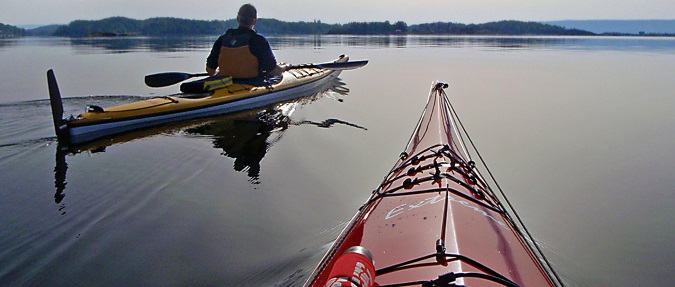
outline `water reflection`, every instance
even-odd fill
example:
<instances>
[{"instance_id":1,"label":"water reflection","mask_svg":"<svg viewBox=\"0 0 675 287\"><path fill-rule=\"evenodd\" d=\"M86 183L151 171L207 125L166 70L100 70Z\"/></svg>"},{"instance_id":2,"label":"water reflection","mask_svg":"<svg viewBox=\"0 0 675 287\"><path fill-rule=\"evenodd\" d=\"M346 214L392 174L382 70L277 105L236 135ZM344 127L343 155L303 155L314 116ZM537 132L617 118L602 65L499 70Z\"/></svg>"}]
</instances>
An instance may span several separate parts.
<instances>
[{"instance_id":1,"label":"water reflection","mask_svg":"<svg viewBox=\"0 0 675 287\"><path fill-rule=\"evenodd\" d=\"M100 53L101 51L109 53L126 53L140 51L163 52L175 52L201 50L210 48L213 40L209 37L106 37L98 38L71 38L70 43L78 52L89 53Z\"/></svg>"},{"instance_id":2,"label":"water reflection","mask_svg":"<svg viewBox=\"0 0 675 287\"><path fill-rule=\"evenodd\" d=\"M81 153L95 154L105 152L108 147L158 135L167 134L195 136L199 139L207 139L212 141L214 149L222 150L222 155L234 159L233 166L234 170L247 173L250 184L260 184L261 161L273 145L281 140L285 132L292 126L311 125L321 128L329 128L337 125L341 125L366 130L366 128L350 122L333 118L320 121L302 120L294 120L291 115L300 107L311 103L325 97L330 97L340 101L337 97L346 95L349 91L339 79L318 88L310 95L291 101L277 104L266 109L251 110L215 117L191 120L163 125L130 132L78 145L59 144L56 150L56 162L54 170L55 188L54 200L59 206L59 210L65 215L65 205L63 201L66 195L65 191L67 184L67 173L68 165L66 159L67 155L74 156Z\"/></svg>"},{"instance_id":3,"label":"water reflection","mask_svg":"<svg viewBox=\"0 0 675 287\"><path fill-rule=\"evenodd\" d=\"M2 49L10 48L17 45L17 40L15 39L9 39L5 38L5 39L0 38L0 51L4 50Z\"/></svg>"},{"instance_id":4,"label":"water reflection","mask_svg":"<svg viewBox=\"0 0 675 287\"><path fill-rule=\"evenodd\" d=\"M54 199L56 204L61 204L65 196L64 192L67 184L66 177L68 165L66 161L66 155L68 154L68 150L60 146L57 146L56 151L56 164L54 170L55 175L55 179L54 183L55 185L56 191L54 195ZM60 205L59 209L62 213L62 215L66 213L64 210L66 205Z\"/></svg>"},{"instance_id":5,"label":"water reflection","mask_svg":"<svg viewBox=\"0 0 675 287\"><path fill-rule=\"evenodd\" d=\"M482 47L508 49L531 49L542 48L548 46L559 46L565 44L566 38L544 37L488 37L490 36L472 37L468 36L466 37L421 37L416 39L416 45L428 47L454 47L458 48L465 47Z\"/></svg>"},{"instance_id":6,"label":"water reflection","mask_svg":"<svg viewBox=\"0 0 675 287\"><path fill-rule=\"evenodd\" d=\"M298 48L302 48L321 49L325 45L330 45L331 43L321 35L299 35L295 36L268 36L267 38L271 46L275 48L288 48L293 47Z\"/></svg>"},{"instance_id":7,"label":"water reflection","mask_svg":"<svg viewBox=\"0 0 675 287\"><path fill-rule=\"evenodd\" d=\"M308 40L307 38L293 37L297 41L289 42L281 42L277 43L282 45L293 45L290 47L296 47L309 46L306 44L314 44L313 48L320 48L321 45L328 46L345 46L367 48L403 48L408 46L409 39L414 39L414 37L403 35L370 35L366 36L360 35L314 35L313 43L303 42L299 40ZM282 39L285 39L289 37L271 37L270 42L273 45Z\"/></svg>"},{"instance_id":8,"label":"water reflection","mask_svg":"<svg viewBox=\"0 0 675 287\"><path fill-rule=\"evenodd\" d=\"M675 37L598 37L585 36L581 37L559 36L463 36L441 35L317 35L282 36L273 35L268 37L271 45L277 49L294 48L320 49L332 46L367 48L427 48L448 47L455 48L478 47L492 48L499 50L524 49L602 50L633 51L646 51L644 50L675 52ZM70 45L80 52L85 53L124 53L144 51L159 52L178 52L210 49L216 36L200 36L198 37L142 37L76 38L69 39ZM11 45L11 41L5 44Z\"/></svg>"},{"instance_id":9,"label":"water reflection","mask_svg":"<svg viewBox=\"0 0 675 287\"><path fill-rule=\"evenodd\" d=\"M336 124L340 124L366 130L366 128L344 121L336 119L329 119L319 122L305 120L301 121L294 121L289 115L302 103L294 102L282 105L275 109L271 109L260 112L253 117L246 117L223 121L218 121L184 130L190 134L211 136L214 148L223 150L223 155L234 159L234 170L248 173L250 183L259 184L261 161L272 146L277 142L281 140L286 130L293 125L309 124L324 128L330 128Z\"/></svg>"}]
</instances>

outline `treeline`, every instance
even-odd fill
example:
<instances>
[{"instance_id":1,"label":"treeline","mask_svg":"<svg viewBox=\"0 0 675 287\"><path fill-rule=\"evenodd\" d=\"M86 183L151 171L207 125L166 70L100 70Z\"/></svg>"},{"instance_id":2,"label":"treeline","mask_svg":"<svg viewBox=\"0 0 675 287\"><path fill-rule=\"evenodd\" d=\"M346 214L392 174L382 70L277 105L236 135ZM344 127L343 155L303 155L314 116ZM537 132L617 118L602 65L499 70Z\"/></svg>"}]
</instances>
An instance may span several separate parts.
<instances>
[{"instance_id":1,"label":"treeline","mask_svg":"<svg viewBox=\"0 0 675 287\"><path fill-rule=\"evenodd\" d=\"M255 30L267 35L282 34L347 34L370 35L403 34L420 34L485 35L594 35L590 32L576 29L566 29L562 27L534 22L512 21L503 21L480 24L466 24L443 22L413 25L409 26L403 21L392 23L388 21L382 22L353 22L345 24L325 24L319 21L309 22L286 22L274 19L264 19L259 19ZM53 35L72 37L110 35L172 36L193 35L212 35L221 34L228 28L236 27L237 22L233 19L223 21L217 20L208 21L200 20L191 20L175 18L152 18L145 20L137 20L121 17L115 17L94 21L79 20L58 28Z\"/></svg>"},{"instance_id":2,"label":"treeline","mask_svg":"<svg viewBox=\"0 0 675 287\"><path fill-rule=\"evenodd\" d=\"M595 35L591 32L577 29L568 29L558 26L534 22L512 21L503 21L480 24L466 24L443 22L409 25L402 21L392 23L388 21L380 22L353 22L345 24L325 24L320 21L308 22L286 22L274 19L261 18L257 23L256 30L263 34L270 35L334 34L375 35L402 34L433 35ZM122 17L112 17L99 20L77 20L66 25L54 26L48 26L27 30L7 25L0 24L0 35L9 35L20 36L31 35L44 36L48 35L70 37L105 36L169 36L218 35L230 28L237 27L235 19L223 20L194 20L162 17L143 20L138 20Z\"/></svg>"},{"instance_id":3,"label":"treeline","mask_svg":"<svg viewBox=\"0 0 675 287\"><path fill-rule=\"evenodd\" d=\"M340 24L325 24L320 21L308 22L286 22L274 19L261 18L255 26L255 30L263 34L274 35L289 34L293 35L324 34ZM235 27L236 23L233 25L227 28ZM223 30L217 32L222 33L225 31Z\"/></svg>"},{"instance_id":4,"label":"treeline","mask_svg":"<svg viewBox=\"0 0 675 287\"><path fill-rule=\"evenodd\" d=\"M60 27L54 32L53 36L79 37L86 36L99 36L104 35L109 36L120 35L127 36L131 35L144 36L169 36L192 35L207 35L214 34L236 24L235 20L220 21L216 20L210 21L181 19L179 18L152 18L144 20L138 20L122 17L112 17L100 20L78 20Z\"/></svg>"},{"instance_id":5,"label":"treeline","mask_svg":"<svg viewBox=\"0 0 675 287\"><path fill-rule=\"evenodd\" d=\"M145 20L137 20L121 17L115 17L94 21L74 21L57 29L54 34L56 36L66 36L70 37L93 36L133 35L144 36L174 36L197 35L214 35L221 34L229 28L237 27L237 23L235 19L206 21L204 20L192 20L176 18L152 18ZM269 34L324 34L334 26L319 22L285 22L274 19L259 19L255 29L262 33Z\"/></svg>"},{"instance_id":6,"label":"treeline","mask_svg":"<svg viewBox=\"0 0 675 287\"><path fill-rule=\"evenodd\" d=\"M329 34L350 34L371 35L394 34L406 34L408 31L408 26L405 22L401 21L396 22L392 24L388 21L383 22L354 22L342 25L336 25L326 33Z\"/></svg>"},{"instance_id":7,"label":"treeline","mask_svg":"<svg viewBox=\"0 0 675 287\"><path fill-rule=\"evenodd\" d=\"M0 23L0 38L3 37L16 37L28 35L25 29L20 28L13 26Z\"/></svg>"},{"instance_id":8,"label":"treeline","mask_svg":"<svg viewBox=\"0 0 675 287\"><path fill-rule=\"evenodd\" d=\"M482 24L465 24L440 22L414 25L410 27L409 34L441 34L464 35L594 35L594 33L577 29L568 29L558 26L544 24L537 22L528 22L508 20L508 21L490 22Z\"/></svg>"},{"instance_id":9,"label":"treeline","mask_svg":"<svg viewBox=\"0 0 675 287\"><path fill-rule=\"evenodd\" d=\"M512 21L506 21L492 22L481 24L465 24L446 22L441 22L413 25L409 26L404 22L400 21L392 24L388 21L383 22L355 22L337 26L327 32L329 34L361 34L365 35L378 34L406 34L429 35L533 35L594 35L593 33L577 29L567 29L562 27L534 22Z\"/></svg>"}]
</instances>

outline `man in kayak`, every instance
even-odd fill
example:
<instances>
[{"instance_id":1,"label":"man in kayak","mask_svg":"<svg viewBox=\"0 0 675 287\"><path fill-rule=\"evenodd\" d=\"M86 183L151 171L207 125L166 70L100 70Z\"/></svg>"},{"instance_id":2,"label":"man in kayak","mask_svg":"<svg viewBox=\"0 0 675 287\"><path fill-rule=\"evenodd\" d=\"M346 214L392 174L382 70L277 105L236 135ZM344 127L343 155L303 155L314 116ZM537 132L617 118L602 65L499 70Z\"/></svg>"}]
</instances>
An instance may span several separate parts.
<instances>
[{"instance_id":1,"label":"man in kayak","mask_svg":"<svg viewBox=\"0 0 675 287\"><path fill-rule=\"evenodd\" d=\"M212 49L207 59L206 70L211 76L215 75L230 76L236 79L262 80L268 76L279 76L285 69L277 65L276 59L266 38L255 31L253 29L257 21L257 10L252 4L245 4L238 10L237 20L239 27L235 29L228 29L225 34L220 36L214 44Z\"/></svg>"}]
</instances>

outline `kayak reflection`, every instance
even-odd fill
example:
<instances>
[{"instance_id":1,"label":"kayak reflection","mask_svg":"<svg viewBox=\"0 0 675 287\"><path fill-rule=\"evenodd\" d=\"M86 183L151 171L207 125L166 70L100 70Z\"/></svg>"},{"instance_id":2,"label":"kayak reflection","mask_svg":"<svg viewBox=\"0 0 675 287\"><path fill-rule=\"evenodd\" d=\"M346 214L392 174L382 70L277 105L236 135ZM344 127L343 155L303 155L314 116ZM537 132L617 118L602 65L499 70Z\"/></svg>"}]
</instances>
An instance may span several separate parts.
<instances>
[{"instance_id":1,"label":"kayak reflection","mask_svg":"<svg viewBox=\"0 0 675 287\"><path fill-rule=\"evenodd\" d=\"M292 121L289 112L295 110L296 103L290 103L279 108L267 110L259 113L253 118L243 118L226 121L220 121L196 127L186 129L187 133L212 137L214 148L223 149L223 155L234 159L234 170L247 172L251 183L259 185L260 164L265 155L272 145L281 140L286 130L292 125L299 125L310 124L318 127L327 128L340 124L366 130L366 128L344 121L336 119L328 119L321 122L316 122L307 120L299 121Z\"/></svg>"},{"instance_id":2,"label":"kayak reflection","mask_svg":"<svg viewBox=\"0 0 675 287\"><path fill-rule=\"evenodd\" d=\"M66 161L66 156L68 153L67 149L62 148L57 145L56 152L56 163L54 171L55 175L55 185L56 191L54 195L54 199L56 204L61 204L62 200L64 199L65 195L64 191L66 186L66 177L67 169L68 165ZM62 211L62 215L65 214L65 205L60 205L59 211Z\"/></svg>"},{"instance_id":3,"label":"kayak reflection","mask_svg":"<svg viewBox=\"0 0 675 287\"><path fill-rule=\"evenodd\" d=\"M260 184L261 161L272 146L283 138L284 134L291 126L312 125L322 128L329 128L337 125L341 125L366 130L366 128L343 120L331 118L320 121L304 120L293 120L291 116L297 108L325 97L342 102L341 95L346 95L349 91L340 80L336 80L330 86L324 87L322 91L288 102L280 103L262 110L251 110L215 117L185 121L130 132L78 145L67 145L59 143L56 150L55 180L55 190L54 199L61 212L65 215L65 205L63 201L66 195L67 175L68 164L66 160L66 156L75 156L81 153L93 154L105 152L108 147L159 135L196 135L198 139L206 139L211 140L214 148L223 150L222 155L234 159L233 167L235 171L246 172L251 184Z\"/></svg>"}]
</instances>

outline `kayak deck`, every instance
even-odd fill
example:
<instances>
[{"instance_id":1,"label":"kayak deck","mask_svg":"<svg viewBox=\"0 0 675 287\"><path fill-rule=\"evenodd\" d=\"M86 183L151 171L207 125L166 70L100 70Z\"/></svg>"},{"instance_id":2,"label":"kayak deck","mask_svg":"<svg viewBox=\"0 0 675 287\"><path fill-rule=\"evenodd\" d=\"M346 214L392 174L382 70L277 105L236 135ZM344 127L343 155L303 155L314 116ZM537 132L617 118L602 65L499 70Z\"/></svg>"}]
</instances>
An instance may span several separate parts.
<instances>
[{"instance_id":1,"label":"kayak deck","mask_svg":"<svg viewBox=\"0 0 675 287\"><path fill-rule=\"evenodd\" d=\"M170 122L222 114L262 107L279 102L301 97L312 93L337 77L341 71L325 69L314 67L303 67L285 71L279 81L267 83L263 86L256 86L245 83L235 83L229 86L210 92L198 94L177 94L151 98L140 101L112 107L88 107L87 112L67 119L58 120L59 110L52 105L57 133L63 133L68 142L72 144L82 143L110 135ZM50 84L50 97L60 103L60 96L53 73L51 73ZM349 57L342 55L333 63L348 63Z\"/></svg>"},{"instance_id":2,"label":"kayak deck","mask_svg":"<svg viewBox=\"0 0 675 287\"><path fill-rule=\"evenodd\" d=\"M465 150L449 102L441 84L433 86L424 112L406 148L395 165L343 232L307 282L307 286L323 286L328 282L330 271L336 268L335 263L347 249L356 246L365 247L372 255L376 271L375 282L381 286L421 286L425 284L438 284L429 286L554 286L560 282L551 275L552 269L540 259L542 255L532 248L521 225L515 221L480 175Z\"/></svg>"},{"instance_id":3,"label":"kayak deck","mask_svg":"<svg viewBox=\"0 0 675 287\"><path fill-rule=\"evenodd\" d=\"M212 93L196 94L180 94L158 97L118 106L106 108L99 112L89 112L78 115L71 125L83 125L91 122L95 122L105 120L120 120L153 114L159 114L181 110L187 110L230 102L274 92L293 88L316 80L321 77L331 73L332 71L313 68L308 69L285 71L282 80L274 84L263 86L255 86L248 84L233 83L233 85L216 90ZM343 58L339 60L347 61L349 58Z\"/></svg>"}]
</instances>

